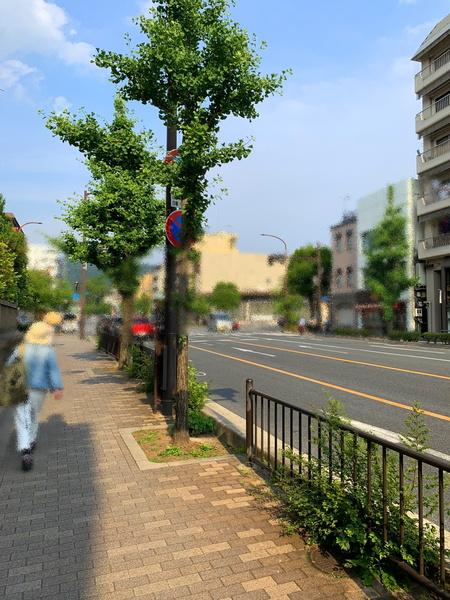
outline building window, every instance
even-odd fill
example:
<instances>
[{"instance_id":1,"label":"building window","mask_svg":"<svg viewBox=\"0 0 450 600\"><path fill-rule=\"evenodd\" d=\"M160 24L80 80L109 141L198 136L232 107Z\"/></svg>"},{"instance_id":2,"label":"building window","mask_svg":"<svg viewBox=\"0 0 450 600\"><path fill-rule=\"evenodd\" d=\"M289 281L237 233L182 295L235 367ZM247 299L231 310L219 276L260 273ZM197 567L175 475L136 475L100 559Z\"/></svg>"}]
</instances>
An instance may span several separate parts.
<instances>
[{"instance_id":1,"label":"building window","mask_svg":"<svg viewBox=\"0 0 450 600\"><path fill-rule=\"evenodd\" d=\"M347 230L346 233L346 242L347 250L349 250L349 251L353 249L353 230Z\"/></svg>"},{"instance_id":2,"label":"building window","mask_svg":"<svg viewBox=\"0 0 450 600\"><path fill-rule=\"evenodd\" d=\"M341 233L337 233L335 237L335 244L337 252L341 252L342 250L342 235Z\"/></svg>"},{"instance_id":3,"label":"building window","mask_svg":"<svg viewBox=\"0 0 450 600\"><path fill-rule=\"evenodd\" d=\"M342 269L337 269L336 274L336 287L341 290L343 282L342 279Z\"/></svg>"},{"instance_id":4,"label":"building window","mask_svg":"<svg viewBox=\"0 0 450 600\"><path fill-rule=\"evenodd\" d=\"M363 251L365 251L369 248L371 233L371 231L370 230L361 234L361 242Z\"/></svg>"},{"instance_id":5,"label":"building window","mask_svg":"<svg viewBox=\"0 0 450 600\"><path fill-rule=\"evenodd\" d=\"M435 146L440 146L446 144L447 144L450 139L450 135L446 135L442 137L435 140Z\"/></svg>"},{"instance_id":6,"label":"building window","mask_svg":"<svg viewBox=\"0 0 450 600\"><path fill-rule=\"evenodd\" d=\"M352 288L353 286L353 268L351 267L347 267L346 273L347 283L347 288Z\"/></svg>"}]
</instances>

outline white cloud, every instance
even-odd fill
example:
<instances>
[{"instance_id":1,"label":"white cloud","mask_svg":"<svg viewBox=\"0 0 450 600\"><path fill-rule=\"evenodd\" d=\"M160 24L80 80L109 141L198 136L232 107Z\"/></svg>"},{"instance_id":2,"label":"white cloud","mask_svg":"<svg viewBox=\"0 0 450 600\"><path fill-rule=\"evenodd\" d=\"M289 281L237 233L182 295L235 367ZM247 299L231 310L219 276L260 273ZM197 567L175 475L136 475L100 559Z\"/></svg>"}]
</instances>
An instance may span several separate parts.
<instances>
[{"instance_id":1,"label":"white cloud","mask_svg":"<svg viewBox=\"0 0 450 600\"><path fill-rule=\"evenodd\" d=\"M7 60L0 63L0 84L3 89L9 89L15 87L20 82L22 78L37 72L37 70L19 60L11 59L12 60Z\"/></svg>"},{"instance_id":2,"label":"white cloud","mask_svg":"<svg viewBox=\"0 0 450 600\"><path fill-rule=\"evenodd\" d=\"M67 64L88 64L95 48L86 42L69 41L68 36L74 35L73 30L65 31L70 21L68 16L64 10L56 4L45 0L0 0L0 58L35 53L55 56Z\"/></svg>"},{"instance_id":3,"label":"white cloud","mask_svg":"<svg viewBox=\"0 0 450 600\"><path fill-rule=\"evenodd\" d=\"M54 111L58 114L71 107L71 103L63 96L58 96L53 99L52 107Z\"/></svg>"},{"instance_id":4,"label":"white cloud","mask_svg":"<svg viewBox=\"0 0 450 600\"><path fill-rule=\"evenodd\" d=\"M411 5L416 4L420 1L418 0L399 0L399 3L405 5Z\"/></svg>"},{"instance_id":5,"label":"white cloud","mask_svg":"<svg viewBox=\"0 0 450 600\"><path fill-rule=\"evenodd\" d=\"M432 30L436 23L435 21L427 21L413 26L408 25L406 28L406 33L413 37L418 37L422 38L426 36Z\"/></svg>"}]
</instances>

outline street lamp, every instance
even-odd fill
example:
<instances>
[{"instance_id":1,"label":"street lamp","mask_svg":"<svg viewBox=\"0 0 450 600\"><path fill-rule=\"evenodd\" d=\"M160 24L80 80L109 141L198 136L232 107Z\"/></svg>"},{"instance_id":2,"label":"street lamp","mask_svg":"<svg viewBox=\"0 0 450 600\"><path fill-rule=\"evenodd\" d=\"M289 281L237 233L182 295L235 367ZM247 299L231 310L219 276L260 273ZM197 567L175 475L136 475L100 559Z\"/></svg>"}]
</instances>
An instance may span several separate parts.
<instances>
[{"instance_id":1,"label":"street lamp","mask_svg":"<svg viewBox=\"0 0 450 600\"><path fill-rule=\"evenodd\" d=\"M260 235L265 237L269 237L277 239L283 243L285 250L285 259L287 263L288 257L288 250L286 242L281 238L275 235L263 233L260 234Z\"/></svg>"},{"instance_id":2,"label":"street lamp","mask_svg":"<svg viewBox=\"0 0 450 600\"><path fill-rule=\"evenodd\" d=\"M17 228L17 231L22 231L25 226L32 224L42 225L44 223L35 221L29 221L31 222L27 222L21 225Z\"/></svg>"}]
</instances>

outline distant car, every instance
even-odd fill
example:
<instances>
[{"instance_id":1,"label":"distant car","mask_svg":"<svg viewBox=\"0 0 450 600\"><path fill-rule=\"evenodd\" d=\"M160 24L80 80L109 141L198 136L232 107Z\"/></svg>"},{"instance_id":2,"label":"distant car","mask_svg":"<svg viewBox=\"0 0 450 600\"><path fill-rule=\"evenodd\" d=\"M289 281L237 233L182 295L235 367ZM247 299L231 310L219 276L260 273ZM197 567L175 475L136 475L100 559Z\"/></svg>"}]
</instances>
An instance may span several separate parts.
<instances>
[{"instance_id":1,"label":"distant car","mask_svg":"<svg viewBox=\"0 0 450 600\"><path fill-rule=\"evenodd\" d=\"M76 315L72 313L64 313L62 321L60 327L60 331L63 333L68 333L72 334L78 332L78 320Z\"/></svg>"},{"instance_id":2,"label":"distant car","mask_svg":"<svg viewBox=\"0 0 450 600\"><path fill-rule=\"evenodd\" d=\"M217 312L215 313L210 313L208 317L207 323L207 327L208 331L220 332L223 333L231 332L233 323L231 317L227 313L221 312Z\"/></svg>"},{"instance_id":3,"label":"distant car","mask_svg":"<svg viewBox=\"0 0 450 600\"><path fill-rule=\"evenodd\" d=\"M132 332L133 336L140 338L146 338L153 337L155 332L155 323L151 322L148 318L144 317L134 317L132 327Z\"/></svg>"}]
</instances>

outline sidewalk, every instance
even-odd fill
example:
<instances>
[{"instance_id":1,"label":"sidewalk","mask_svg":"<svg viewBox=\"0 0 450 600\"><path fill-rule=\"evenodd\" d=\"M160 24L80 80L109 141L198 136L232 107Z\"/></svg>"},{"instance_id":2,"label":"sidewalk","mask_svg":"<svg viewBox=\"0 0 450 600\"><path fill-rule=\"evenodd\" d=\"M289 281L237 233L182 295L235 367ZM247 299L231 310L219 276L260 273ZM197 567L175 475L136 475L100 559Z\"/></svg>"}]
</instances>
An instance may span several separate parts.
<instances>
[{"instance_id":1,"label":"sidewalk","mask_svg":"<svg viewBox=\"0 0 450 600\"><path fill-rule=\"evenodd\" d=\"M143 397L135 393L134 386L114 371L112 362L93 351L91 345L68 336L57 339L57 347L66 387L65 399L59 403L48 397L42 416L42 427L33 472L21 473L12 435L7 448L0 458L0 597L9 600L41 599L61 600L108 599L114 600L191 598L198 600L252 599L353 600L378 596L364 593L350 578L336 579L319 571L309 561L304 544L297 536L283 538L279 527L266 512L256 507L252 496L245 492L250 483L236 457L150 471L140 471L119 433L120 428L143 427L150 423L152 414Z\"/></svg>"}]
</instances>

